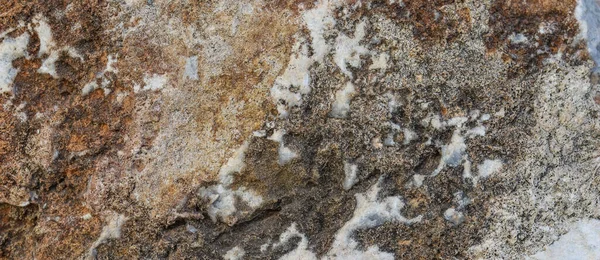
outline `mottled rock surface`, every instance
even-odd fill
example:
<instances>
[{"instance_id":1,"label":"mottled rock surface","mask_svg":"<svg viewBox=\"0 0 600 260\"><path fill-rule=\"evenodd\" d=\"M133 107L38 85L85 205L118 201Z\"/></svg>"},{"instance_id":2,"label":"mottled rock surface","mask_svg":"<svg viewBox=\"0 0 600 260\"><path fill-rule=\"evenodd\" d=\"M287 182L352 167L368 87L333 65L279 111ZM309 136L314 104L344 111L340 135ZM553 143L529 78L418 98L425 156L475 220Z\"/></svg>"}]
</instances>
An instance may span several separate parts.
<instances>
[{"instance_id":1,"label":"mottled rock surface","mask_svg":"<svg viewBox=\"0 0 600 260\"><path fill-rule=\"evenodd\" d=\"M4 0L0 5L0 259L531 259L598 258L600 229L600 68L600 2L596 0L437 0L199 1L125 0L91 1Z\"/></svg>"}]
</instances>

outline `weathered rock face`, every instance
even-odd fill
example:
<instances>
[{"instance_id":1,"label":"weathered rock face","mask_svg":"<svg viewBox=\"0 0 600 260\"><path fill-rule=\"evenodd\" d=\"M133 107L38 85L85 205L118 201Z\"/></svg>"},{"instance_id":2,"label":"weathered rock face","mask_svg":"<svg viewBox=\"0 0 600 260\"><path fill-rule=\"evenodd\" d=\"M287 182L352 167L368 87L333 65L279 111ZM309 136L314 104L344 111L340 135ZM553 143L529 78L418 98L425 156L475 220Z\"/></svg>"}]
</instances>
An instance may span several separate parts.
<instances>
[{"instance_id":1,"label":"weathered rock face","mask_svg":"<svg viewBox=\"0 0 600 260\"><path fill-rule=\"evenodd\" d=\"M373 1L328 0L318 1L149 1L135 0L87 1L7 1L0 8L0 258L15 259L111 258L178 259L402 259L459 258L548 259L572 251L582 257L598 258L600 177L598 173L600 138L600 85L596 63L600 61L600 3L596 0L548 0L506 1L497 0Z\"/></svg>"}]
</instances>

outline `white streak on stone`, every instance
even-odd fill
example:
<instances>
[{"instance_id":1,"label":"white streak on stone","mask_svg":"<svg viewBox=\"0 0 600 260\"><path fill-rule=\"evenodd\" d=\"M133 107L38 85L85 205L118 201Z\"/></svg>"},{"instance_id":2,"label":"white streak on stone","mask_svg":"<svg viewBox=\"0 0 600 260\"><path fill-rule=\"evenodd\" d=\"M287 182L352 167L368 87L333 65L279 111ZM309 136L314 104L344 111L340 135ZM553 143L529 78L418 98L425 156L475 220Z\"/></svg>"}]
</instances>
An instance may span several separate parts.
<instances>
[{"instance_id":1,"label":"white streak on stone","mask_svg":"<svg viewBox=\"0 0 600 260\"><path fill-rule=\"evenodd\" d=\"M283 165L287 163L293 159L298 157L298 154L285 145L283 141L283 137L285 134L285 130L277 129L279 130L275 130L271 136L267 138L267 139L280 143L278 150L278 164Z\"/></svg>"},{"instance_id":2,"label":"white streak on stone","mask_svg":"<svg viewBox=\"0 0 600 260\"><path fill-rule=\"evenodd\" d=\"M310 78L309 69L313 64L315 62L313 58L308 56L308 46L297 41L293 48L293 53L286 69L282 75L277 78L275 83L282 87L281 91L292 86L295 86L299 88L299 94L305 94L310 93ZM293 100L292 105L297 105L300 103L294 98L286 98L281 94L283 100ZM288 95L291 94L283 92Z\"/></svg>"},{"instance_id":3,"label":"white streak on stone","mask_svg":"<svg viewBox=\"0 0 600 260\"><path fill-rule=\"evenodd\" d=\"M521 33L514 33L509 36L509 40L510 40L512 44L525 44L529 42L529 41L527 37Z\"/></svg>"},{"instance_id":4,"label":"white streak on stone","mask_svg":"<svg viewBox=\"0 0 600 260\"><path fill-rule=\"evenodd\" d=\"M39 13L34 19L34 23L37 23L37 26L34 27L40 41L40 49L39 47L38 57L46 53L50 54L52 50L56 45L53 39L52 34L51 28L44 17Z\"/></svg>"},{"instance_id":5,"label":"white streak on stone","mask_svg":"<svg viewBox=\"0 0 600 260\"><path fill-rule=\"evenodd\" d=\"M423 183L426 176L424 175L416 174L414 175L413 176L413 181L412 181L415 187L421 187Z\"/></svg>"},{"instance_id":6,"label":"white streak on stone","mask_svg":"<svg viewBox=\"0 0 600 260\"><path fill-rule=\"evenodd\" d=\"M300 237L301 240L298 243L295 249L287 253L278 259L283 260L300 260L298 259L307 260L317 260L316 254L308 250L308 240L304 234L300 233L297 229L296 223L292 223L292 224L285 232L281 234L279 238L279 242L275 243L273 246L274 248L279 247L287 243L291 239L295 237Z\"/></svg>"},{"instance_id":7,"label":"white streak on stone","mask_svg":"<svg viewBox=\"0 0 600 260\"><path fill-rule=\"evenodd\" d=\"M446 145L443 145L441 150L442 156L439 164L435 171L430 175L435 176L441 172L446 165L451 166L449 167L454 167L458 166L461 162L466 151L467 146L464 141L464 137L461 136L460 132L457 128L454 132L450 143Z\"/></svg>"},{"instance_id":8,"label":"white streak on stone","mask_svg":"<svg viewBox=\"0 0 600 260\"><path fill-rule=\"evenodd\" d=\"M485 136L486 132L486 128L483 126L477 126L467 131L466 136L470 137L481 136Z\"/></svg>"},{"instance_id":9,"label":"white streak on stone","mask_svg":"<svg viewBox=\"0 0 600 260\"><path fill-rule=\"evenodd\" d=\"M238 220L233 216L236 212L236 198L244 202L253 209L258 208L263 202L262 197L253 191L243 187L234 190L228 187L233 183L233 175L242 171L245 166L244 160L246 151L249 145L246 141L241 147L236 150L232 156L221 168L219 172L219 184L207 187L203 187L199 189L199 196L208 201L207 213L213 222L219 220L229 225L235 224Z\"/></svg>"},{"instance_id":10,"label":"white streak on stone","mask_svg":"<svg viewBox=\"0 0 600 260\"><path fill-rule=\"evenodd\" d=\"M111 82L109 77L106 76L107 73L117 73L118 69L115 66L118 60L115 55L108 55L107 59L107 63L105 68L100 74L96 76L96 78L86 84L82 89L82 94L83 96L87 95L96 89L100 87L104 90L105 97L112 91L108 87ZM97 79L101 79L101 86L98 85L96 81Z\"/></svg>"},{"instance_id":11,"label":"white streak on stone","mask_svg":"<svg viewBox=\"0 0 600 260\"><path fill-rule=\"evenodd\" d=\"M431 118L431 126L438 130L443 129L441 128L445 127L444 122L440 119L439 115L436 115Z\"/></svg>"},{"instance_id":12,"label":"white streak on stone","mask_svg":"<svg viewBox=\"0 0 600 260\"><path fill-rule=\"evenodd\" d=\"M287 147L282 144L281 144L278 150L279 157L279 161L278 161L280 165L284 165L291 161L293 159L298 157L298 154L293 151Z\"/></svg>"},{"instance_id":13,"label":"white streak on stone","mask_svg":"<svg viewBox=\"0 0 600 260\"><path fill-rule=\"evenodd\" d=\"M389 113L392 113L396 111L402 104L401 102L397 100L396 96L392 93L391 92L387 92L385 95L388 99L388 107Z\"/></svg>"},{"instance_id":14,"label":"white streak on stone","mask_svg":"<svg viewBox=\"0 0 600 260\"><path fill-rule=\"evenodd\" d=\"M196 56L191 56L186 59L185 69L184 74L184 78L187 79L193 80L197 80L199 79L198 72L198 57Z\"/></svg>"},{"instance_id":15,"label":"white streak on stone","mask_svg":"<svg viewBox=\"0 0 600 260\"><path fill-rule=\"evenodd\" d=\"M86 84L82 89L82 94L83 96L87 95L99 87L95 80Z\"/></svg>"},{"instance_id":16,"label":"white streak on stone","mask_svg":"<svg viewBox=\"0 0 600 260\"><path fill-rule=\"evenodd\" d=\"M463 177L464 179L473 178L472 174L472 170L471 169L472 165L471 161L467 158L465 158L463 165Z\"/></svg>"},{"instance_id":17,"label":"white streak on stone","mask_svg":"<svg viewBox=\"0 0 600 260\"><path fill-rule=\"evenodd\" d=\"M600 3L595 0L578 0L578 4L575 10L575 16L579 22L581 35L587 40L587 48L589 53L592 58L596 63L596 67L600 65Z\"/></svg>"},{"instance_id":18,"label":"white streak on stone","mask_svg":"<svg viewBox=\"0 0 600 260\"><path fill-rule=\"evenodd\" d=\"M353 216L336 234L332 246L324 259L394 259L394 255L390 253L380 251L377 246L370 246L364 251L358 250L358 243L353 237L354 232L361 229L371 228L379 226L390 221L402 223L409 225L421 221L422 215L412 219L405 218L400 212L405 206L400 196L392 196L382 199L378 199L379 187L380 180L365 193L360 193L355 195L357 203Z\"/></svg>"},{"instance_id":19,"label":"white streak on stone","mask_svg":"<svg viewBox=\"0 0 600 260\"><path fill-rule=\"evenodd\" d=\"M96 248L102 244L109 239L117 239L121 237L121 230L122 226L128 218L123 215L112 214L108 219L109 222L108 225L104 226L102 231L98 239L93 243L88 252L88 259L96 259Z\"/></svg>"},{"instance_id":20,"label":"white streak on stone","mask_svg":"<svg viewBox=\"0 0 600 260\"><path fill-rule=\"evenodd\" d=\"M330 47L327 43L323 34L327 31L332 28L335 23L332 15L332 11L335 7L337 2L331 2L326 0L318 3L316 7L303 13L302 18L306 26L310 32L313 54L309 56L309 46L305 43L305 39L301 37L296 37L296 41L293 47L289 63L282 75L277 78L271 90L271 96L276 104L280 117L284 118L289 115L288 109L302 104L302 96L311 92L309 68L316 62L322 62L324 57L329 53ZM297 87L298 91L292 91L291 87Z\"/></svg>"},{"instance_id":21,"label":"white streak on stone","mask_svg":"<svg viewBox=\"0 0 600 260\"><path fill-rule=\"evenodd\" d=\"M254 137L265 137L266 135L266 131L264 130L256 130L258 131L254 131L253 134Z\"/></svg>"},{"instance_id":22,"label":"white streak on stone","mask_svg":"<svg viewBox=\"0 0 600 260\"><path fill-rule=\"evenodd\" d=\"M58 78L55 65L56 61L60 58L60 54L63 50L67 50L70 48L63 48L56 51L56 44L54 41L51 28L47 22L45 17L39 14L34 18L34 23L38 24L34 29L36 32L40 41L40 48L38 54L38 58L45 54L48 54L48 56L42 63L41 67L37 71L38 73L47 74L51 75L54 78Z\"/></svg>"},{"instance_id":23,"label":"white streak on stone","mask_svg":"<svg viewBox=\"0 0 600 260\"><path fill-rule=\"evenodd\" d=\"M494 114L494 116L501 118L503 118L505 116L505 112L506 113L504 108L501 108L499 111Z\"/></svg>"},{"instance_id":24,"label":"white streak on stone","mask_svg":"<svg viewBox=\"0 0 600 260\"><path fill-rule=\"evenodd\" d=\"M555 242L539 252L530 257L530 259L557 259L568 260L591 259L600 259L600 220L594 219L581 219L571 225L570 229L567 233L563 235Z\"/></svg>"},{"instance_id":25,"label":"white streak on stone","mask_svg":"<svg viewBox=\"0 0 600 260\"><path fill-rule=\"evenodd\" d=\"M52 76L54 78L58 78L58 75L56 71L56 67L55 64L59 57L60 52L58 51L53 51L42 63L42 65L38 68L37 72L43 74L48 74Z\"/></svg>"},{"instance_id":26,"label":"white streak on stone","mask_svg":"<svg viewBox=\"0 0 600 260\"><path fill-rule=\"evenodd\" d=\"M366 21L361 21L356 27L353 39L343 34L339 36L336 40L336 45L334 57L334 60L336 64L345 75L351 78L353 77L352 73L348 70L347 65L350 65L351 67L358 68L361 66L361 62L360 55L368 54L369 50L359 44L365 34Z\"/></svg>"},{"instance_id":27,"label":"white streak on stone","mask_svg":"<svg viewBox=\"0 0 600 260\"><path fill-rule=\"evenodd\" d=\"M27 56L27 45L29 41L29 34L25 33L16 38L11 38L7 37L0 44L0 93L10 92L14 78L15 78L19 71L19 69L12 66L12 62L16 59Z\"/></svg>"},{"instance_id":28,"label":"white streak on stone","mask_svg":"<svg viewBox=\"0 0 600 260\"><path fill-rule=\"evenodd\" d=\"M265 253L268 249L270 245L270 242L266 243L262 245L261 244L260 251L263 253Z\"/></svg>"},{"instance_id":29,"label":"white streak on stone","mask_svg":"<svg viewBox=\"0 0 600 260\"><path fill-rule=\"evenodd\" d=\"M65 51L66 51L69 56L73 58L77 58L81 60L83 63L84 58L81 55L75 48L71 47L66 47L62 49Z\"/></svg>"},{"instance_id":30,"label":"white streak on stone","mask_svg":"<svg viewBox=\"0 0 600 260\"><path fill-rule=\"evenodd\" d=\"M143 80L145 84L143 88L140 90L145 91L157 91L162 89L167 86L168 81L168 77L165 75L154 74L150 75L146 73L143 79Z\"/></svg>"},{"instance_id":31,"label":"white streak on stone","mask_svg":"<svg viewBox=\"0 0 600 260\"><path fill-rule=\"evenodd\" d=\"M390 122L391 130L386 137L383 142L384 142L384 145L388 146L392 146L396 145L395 138L395 134L399 131L403 129L398 125L392 122Z\"/></svg>"},{"instance_id":32,"label":"white streak on stone","mask_svg":"<svg viewBox=\"0 0 600 260\"><path fill-rule=\"evenodd\" d=\"M245 253L244 249L238 246L236 246L234 247L228 251L226 253L223 257L225 260L240 260L244 258Z\"/></svg>"},{"instance_id":33,"label":"white streak on stone","mask_svg":"<svg viewBox=\"0 0 600 260\"><path fill-rule=\"evenodd\" d=\"M267 139L270 140L280 143L283 142L283 137L285 134L285 130L279 129L278 129L274 131L273 132Z\"/></svg>"},{"instance_id":34,"label":"white streak on stone","mask_svg":"<svg viewBox=\"0 0 600 260\"><path fill-rule=\"evenodd\" d=\"M302 104L302 95L310 93L310 79L309 68L315 63L315 57L309 57L308 47L300 37L293 46L291 57L287 67L283 74L278 77L277 78L271 90L271 96L276 103L278 111L281 117L287 117L288 113L287 109L291 107L297 106ZM289 88L295 87L294 86L298 88L298 92L293 91ZM281 100L285 103L280 103Z\"/></svg>"},{"instance_id":35,"label":"white streak on stone","mask_svg":"<svg viewBox=\"0 0 600 260\"><path fill-rule=\"evenodd\" d=\"M0 32L0 39L4 38L7 35L15 30L15 28L9 28L5 30L6 31Z\"/></svg>"},{"instance_id":36,"label":"white streak on stone","mask_svg":"<svg viewBox=\"0 0 600 260\"><path fill-rule=\"evenodd\" d=\"M331 111L330 116L334 118L346 118L350 110L350 103L353 97L356 93L356 90L354 86L351 82L348 82L344 88L338 91L335 96L335 100L332 106L332 110Z\"/></svg>"},{"instance_id":37,"label":"white streak on stone","mask_svg":"<svg viewBox=\"0 0 600 260\"><path fill-rule=\"evenodd\" d=\"M118 72L118 69L113 66L117 63L118 59L115 55L108 55L107 58L107 62L106 67L103 73L104 74L111 72L116 73Z\"/></svg>"},{"instance_id":38,"label":"white streak on stone","mask_svg":"<svg viewBox=\"0 0 600 260\"><path fill-rule=\"evenodd\" d=\"M381 69L385 71L387 69L388 65L389 55L385 53L381 53L376 59L373 55L372 60L372 64L369 66L369 70L374 70Z\"/></svg>"},{"instance_id":39,"label":"white streak on stone","mask_svg":"<svg viewBox=\"0 0 600 260\"><path fill-rule=\"evenodd\" d=\"M345 178L343 184L343 186L344 190L348 190L352 188L352 186L358 182L357 173L358 175L358 167L356 164L352 164L347 162L344 162L344 168Z\"/></svg>"},{"instance_id":40,"label":"white streak on stone","mask_svg":"<svg viewBox=\"0 0 600 260\"><path fill-rule=\"evenodd\" d=\"M461 224L464 220L464 214L461 212L455 210L455 208L451 207L453 208L448 208L444 213L444 218L448 221L452 223L453 225L457 225Z\"/></svg>"},{"instance_id":41,"label":"white streak on stone","mask_svg":"<svg viewBox=\"0 0 600 260\"><path fill-rule=\"evenodd\" d=\"M309 30L312 41L311 41L314 52L313 59L318 62L322 61L329 51L330 47L327 43L324 37L324 33L333 27L336 22L332 15L333 9L338 5L337 1L324 0L319 2L315 8L307 11L301 15L306 26Z\"/></svg>"},{"instance_id":42,"label":"white streak on stone","mask_svg":"<svg viewBox=\"0 0 600 260\"><path fill-rule=\"evenodd\" d=\"M418 137L417 133L407 128L404 128L404 139L403 143L404 145L408 145L411 141L416 140Z\"/></svg>"},{"instance_id":43,"label":"white streak on stone","mask_svg":"<svg viewBox=\"0 0 600 260\"><path fill-rule=\"evenodd\" d=\"M22 122L26 122L28 118L26 113L22 111L25 107L26 106L26 102L22 103L18 106L15 109L15 114L14 112L15 117L16 117Z\"/></svg>"},{"instance_id":44,"label":"white streak on stone","mask_svg":"<svg viewBox=\"0 0 600 260\"><path fill-rule=\"evenodd\" d=\"M245 153L249 146L249 142L244 142L241 147L236 150L231 158L220 168L219 175L220 182L226 186L232 185L233 181L233 174L241 172L245 165L244 161Z\"/></svg>"},{"instance_id":45,"label":"white streak on stone","mask_svg":"<svg viewBox=\"0 0 600 260\"><path fill-rule=\"evenodd\" d=\"M478 166L478 173L480 177L485 178L486 178L500 171L503 166L503 165L502 161L498 159L494 160L486 159L483 163Z\"/></svg>"},{"instance_id":46,"label":"white streak on stone","mask_svg":"<svg viewBox=\"0 0 600 260\"><path fill-rule=\"evenodd\" d=\"M468 122L468 118L466 117L454 117L447 121L447 126L456 126L461 127L464 123Z\"/></svg>"}]
</instances>

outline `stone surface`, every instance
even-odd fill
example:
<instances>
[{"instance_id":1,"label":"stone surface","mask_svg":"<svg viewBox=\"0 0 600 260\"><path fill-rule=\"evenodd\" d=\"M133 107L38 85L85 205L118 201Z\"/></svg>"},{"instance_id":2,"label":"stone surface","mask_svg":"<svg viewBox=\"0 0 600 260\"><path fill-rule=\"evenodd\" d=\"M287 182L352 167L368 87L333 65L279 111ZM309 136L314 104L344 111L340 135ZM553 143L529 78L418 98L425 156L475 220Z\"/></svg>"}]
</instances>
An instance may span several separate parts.
<instances>
[{"instance_id":1,"label":"stone surface","mask_svg":"<svg viewBox=\"0 0 600 260\"><path fill-rule=\"evenodd\" d=\"M7 259L524 259L564 258L564 252L578 252L574 259L598 256L600 181L600 86L598 82L600 7L598 0L430 0L208 1L116 0L104 1L31 1L5 0L0 9L0 258Z\"/></svg>"}]
</instances>

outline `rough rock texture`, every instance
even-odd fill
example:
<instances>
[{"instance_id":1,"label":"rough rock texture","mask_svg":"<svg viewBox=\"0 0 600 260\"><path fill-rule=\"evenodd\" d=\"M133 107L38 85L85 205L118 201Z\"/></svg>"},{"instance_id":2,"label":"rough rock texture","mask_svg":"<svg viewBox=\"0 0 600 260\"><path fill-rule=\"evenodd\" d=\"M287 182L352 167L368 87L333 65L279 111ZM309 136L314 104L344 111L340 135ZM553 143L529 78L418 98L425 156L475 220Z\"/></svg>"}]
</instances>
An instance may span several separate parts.
<instances>
[{"instance_id":1,"label":"rough rock texture","mask_svg":"<svg viewBox=\"0 0 600 260\"><path fill-rule=\"evenodd\" d=\"M0 7L0 259L530 259L597 258L600 233L600 75L600 2L596 0L397 0L241 1L227 0L193 1L132 0L86 1L5 0Z\"/></svg>"}]
</instances>

